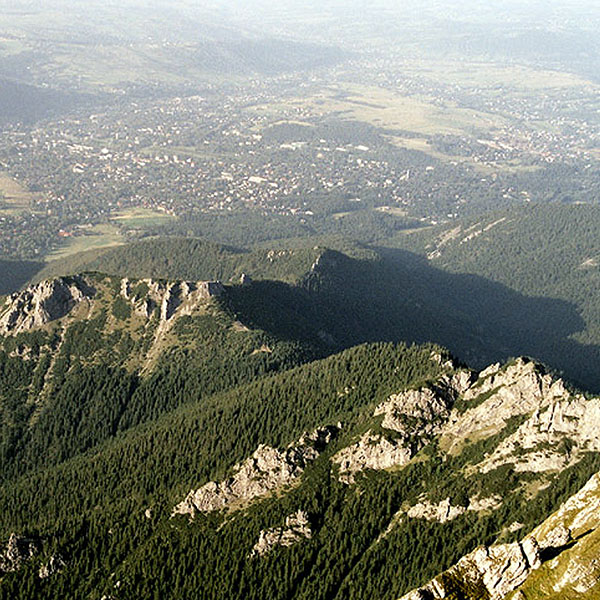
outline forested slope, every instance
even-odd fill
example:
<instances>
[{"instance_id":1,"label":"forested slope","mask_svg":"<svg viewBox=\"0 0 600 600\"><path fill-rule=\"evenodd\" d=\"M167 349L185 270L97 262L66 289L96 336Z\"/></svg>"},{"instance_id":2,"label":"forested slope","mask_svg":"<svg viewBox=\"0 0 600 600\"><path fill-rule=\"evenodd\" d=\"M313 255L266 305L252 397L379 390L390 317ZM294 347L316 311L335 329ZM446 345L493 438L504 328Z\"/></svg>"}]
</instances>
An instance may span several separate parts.
<instances>
[{"instance_id":1,"label":"forested slope","mask_svg":"<svg viewBox=\"0 0 600 600\"><path fill-rule=\"evenodd\" d=\"M600 239L597 234L600 226L600 209L590 205L566 205L548 204L528 206L504 211L483 217L470 219L408 235L397 236L390 244L427 257L430 267L457 275L465 281L471 275L501 284L513 291L540 302L538 313L542 330L555 330L562 319L567 319L570 331L566 335L572 346L567 357L564 348L555 347L549 339L545 354L530 353L564 370L569 375L588 387L598 388L599 380L593 373L592 363L597 361L597 349L600 342L600 307L597 290L600 283ZM558 306L561 301L566 313L557 320L552 317L553 312L544 310L543 304ZM530 317L511 309L515 321L528 322Z\"/></svg>"},{"instance_id":2,"label":"forested slope","mask_svg":"<svg viewBox=\"0 0 600 600\"><path fill-rule=\"evenodd\" d=\"M483 467L487 456L512 436L529 416L529 400L519 407L520 417L499 421L497 432L474 443L466 439L462 450L449 451L415 412L417 427L409 447L401 425L372 416L408 387L422 401L431 389L438 398L443 386L464 382L467 375L433 347L410 348L383 344L365 346L184 405L150 423L123 432L56 466L40 466L27 476L15 476L0 487L3 537L15 531L36 546L32 557L1 578L0 596L8 598L194 597L209 598L363 598L366 594L391 599L434 576L481 543L514 539L540 522L600 467L598 458L573 440L570 459L558 445L555 457L565 465L563 472L514 469L509 462L489 471ZM264 452L265 444L284 449L299 442L302 432L327 425L334 438L285 485L244 504L217 512L196 512L193 519L172 513L189 489L236 472L244 458ZM495 386L507 387L503 402L519 397L529 376L540 386L536 402L547 403L548 378L521 362L497 376ZM290 547L275 542L264 555L253 555L261 535L284 528L289 514L306 517L310 534L297 536ZM470 404L456 404L456 416L479 410L491 414L476 390ZM343 452L353 457L355 472L350 480L341 476ZM437 515L437 504L446 500L456 513L447 519ZM39 571L53 560L61 568L49 577L40 578ZM259 477L272 477L257 457L250 462ZM65 405L54 417L66 423L75 417ZM169 386L148 388L148 398L170 392ZM432 404L432 423L447 419ZM475 385L486 386L484 374ZM509 524L521 523L511 534Z\"/></svg>"},{"instance_id":3,"label":"forested slope","mask_svg":"<svg viewBox=\"0 0 600 600\"><path fill-rule=\"evenodd\" d=\"M519 541L599 470L600 400L574 392L537 362L519 359L478 372L467 369L437 345L410 346L380 340L443 338L477 352L502 353L502 341L515 336L515 330L476 329L462 297L447 294L464 278L433 269L415 256L380 249L378 256L361 259L322 249L296 283L262 279L224 286L220 282L141 279L90 273L41 282L3 300L0 310L0 390L2 471L0 485L0 598L280 598L317 599L378 597L391 600L426 582L483 544ZM529 305L532 325L522 343L543 343L535 334L537 305L497 284L470 285L472 307L500 312L500 305L484 303L496 293L521 311ZM555 332L558 345L567 329Z\"/></svg>"},{"instance_id":4,"label":"forested slope","mask_svg":"<svg viewBox=\"0 0 600 600\"><path fill-rule=\"evenodd\" d=\"M40 281L54 276L70 275L86 271L97 271L123 277L140 278L158 278L187 280L218 279L223 281L238 280L243 272L250 274L254 277L293 281L309 270L320 251L309 245L294 249L245 250L194 238L156 238L137 242L124 246L89 251L51 262L35 276L34 281Z\"/></svg>"},{"instance_id":5,"label":"forested slope","mask_svg":"<svg viewBox=\"0 0 600 600\"><path fill-rule=\"evenodd\" d=\"M387 246L369 247L338 240L339 252L297 240L291 248L280 246L251 250L241 250L192 239L162 238L83 255L79 259L52 263L36 277L97 270L121 276L179 279L216 279L238 283L243 272L255 282L243 288L234 285L225 297L230 311L244 322L290 339L317 340L330 352L366 341L436 342L447 347L460 358L479 368L492 361L523 354L539 359L587 389L600 389L596 366L600 356L600 332L595 332L593 294L580 291L578 280L593 290L595 267L574 272L562 268L564 261L559 252L548 253L553 273L550 277L533 257L535 242L528 243L529 252L515 250L512 256L506 240L497 246L505 262L495 278L486 270L451 267L441 257L428 260L417 253ZM424 252L439 233L434 231L401 237L402 242ZM586 237L570 236L581 241L583 250L573 248L571 253L590 254L596 241L591 233ZM487 229L479 245L486 253L485 235L494 233L496 226ZM589 219L584 216L572 226L582 228ZM552 281L557 281L558 292L552 296ZM546 284L527 284L536 280L538 274ZM474 236L469 243L478 245L480 237ZM520 284L510 282L521 272ZM517 259L513 269L510 256L526 258ZM457 245L463 253L467 244Z\"/></svg>"}]
</instances>

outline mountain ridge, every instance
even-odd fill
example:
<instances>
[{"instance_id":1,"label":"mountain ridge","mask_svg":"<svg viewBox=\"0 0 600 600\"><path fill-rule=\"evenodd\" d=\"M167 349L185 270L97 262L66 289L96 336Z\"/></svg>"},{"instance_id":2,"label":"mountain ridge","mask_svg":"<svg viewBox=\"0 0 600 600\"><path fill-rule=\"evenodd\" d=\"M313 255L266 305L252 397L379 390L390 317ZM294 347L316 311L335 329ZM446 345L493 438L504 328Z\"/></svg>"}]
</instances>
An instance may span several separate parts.
<instances>
[{"instance_id":1,"label":"mountain ridge","mask_svg":"<svg viewBox=\"0 0 600 600\"><path fill-rule=\"evenodd\" d=\"M257 275L233 259L231 281L140 278L91 272L45 280L3 299L0 309L0 450L3 467L0 480L1 598L93 598L182 597L231 598L357 599L367 596L395 600L460 564L476 562L492 578L500 556L523 557L524 543L532 559L520 569L523 585L537 586L554 559L578 561L595 537L575 537L571 555L526 545L539 526L600 470L600 398L574 389L553 371L531 358L518 358L470 368L438 344L411 345L396 340L425 340L436 324L450 323L436 335L466 339L459 305L437 297L435 291L461 279L424 268L420 257L385 250L361 258L314 246L298 254L271 255L288 274L288 281L267 278L280 266L269 264ZM479 347L490 349L481 326ZM257 255L268 262L268 248Z\"/></svg>"}]
</instances>

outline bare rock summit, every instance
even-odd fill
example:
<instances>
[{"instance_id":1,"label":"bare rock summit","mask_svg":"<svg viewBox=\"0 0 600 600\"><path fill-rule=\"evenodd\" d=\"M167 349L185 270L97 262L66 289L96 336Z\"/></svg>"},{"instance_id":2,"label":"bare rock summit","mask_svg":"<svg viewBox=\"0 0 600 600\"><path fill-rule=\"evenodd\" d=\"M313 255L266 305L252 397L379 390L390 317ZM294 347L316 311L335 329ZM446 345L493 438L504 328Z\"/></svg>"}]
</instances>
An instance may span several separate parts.
<instances>
[{"instance_id":1,"label":"bare rock summit","mask_svg":"<svg viewBox=\"0 0 600 600\"><path fill-rule=\"evenodd\" d=\"M45 281L29 287L8 297L7 301L0 314L0 335L15 335L44 325L67 315L76 305L85 300L91 300L95 294L94 288L89 285L84 276L76 276L72 277L63 277Z\"/></svg>"}]
</instances>

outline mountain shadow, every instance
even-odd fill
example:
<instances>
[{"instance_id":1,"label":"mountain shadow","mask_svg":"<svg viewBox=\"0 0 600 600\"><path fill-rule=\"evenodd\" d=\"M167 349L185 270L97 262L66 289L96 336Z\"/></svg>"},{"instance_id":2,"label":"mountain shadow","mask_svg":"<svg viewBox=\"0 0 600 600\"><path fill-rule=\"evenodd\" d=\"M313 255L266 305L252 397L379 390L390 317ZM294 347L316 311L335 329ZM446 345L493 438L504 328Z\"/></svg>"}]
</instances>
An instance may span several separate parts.
<instances>
[{"instance_id":1,"label":"mountain shadow","mask_svg":"<svg viewBox=\"0 0 600 600\"><path fill-rule=\"evenodd\" d=\"M379 260L357 260L335 251L326 251L297 286L273 281L255 281L248 288L233 287L228 295L229 308L244 322L284 338L310 340L321 346L323 352L335 351L358 343L376 341L435 342L448 348L460 359L477 368L518 355L527 355L541 361L574 383L589 390L600 391L600 375L597 371L600 347L580 344L569 337L585 328L585 324L575 305L562 300L525 296L503 285L475 275L453 274L434 268L421 256L402 250L378 248Z\"/></svg>"},{"instance_id":2,"label":"mountain shadow","mask_svg":"<svg viewBox=\"0 0 600 600\"><path fill-rule=\"evenodd\" d=\"M15 292L25 284L37 273L44 267L44 263L33 261L25 261L0 259L0 295L6 295Z\"/></svg>"}]
</instances>

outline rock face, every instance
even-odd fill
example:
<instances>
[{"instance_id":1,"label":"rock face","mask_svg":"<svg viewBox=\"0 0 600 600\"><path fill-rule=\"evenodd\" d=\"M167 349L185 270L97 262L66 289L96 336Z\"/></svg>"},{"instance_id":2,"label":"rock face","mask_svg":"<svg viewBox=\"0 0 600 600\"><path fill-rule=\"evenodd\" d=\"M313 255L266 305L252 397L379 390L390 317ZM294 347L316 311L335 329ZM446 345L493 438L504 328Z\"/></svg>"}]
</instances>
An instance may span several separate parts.
<instances>
[{"instance_id":1,"label":"rock face","mask_svg":"<svg viewBox=\"0 0 600 600\"><path fill-rule=\"evenodd\" d=\"M37 544L32 540L24 538L12 533L9 539L6 547L0 554L0 575L4 573L13 572L19 569L23 563L32 558L37 551Z\"/></svg>"},{"instance_id":2,"label":"rock face","mask_svg":"<svg viewBox=\"0 0 600 600\"><path fill-rule=\"evenodd\" d=\"M0 316L0 335L15 335L43 325L66 316L77 304L84 300L93 298L95 291L87 282L83 276L52 279L29 287L23 291L11 295Z\"/></svg>"},{"instance_id":3,"label":"rock face","mask_svg":"<svg viewBox=\"0 0 600 600\"><path fill-rule=\"evenodd\" d=\"M389 396L387 400L375 408L374 416L383 415L382 428L395 432L393 441L381 435L370 432L365 433L359 441L337 453L331 460L340 466L340 482L353 483L356 473L366 469L383 469L407 464L413 456L439 434L450 417L452 407L457 397L470 384L471 374L466 371L460 371L452 375L444 375L434 384L414 390L408 390Z\"/></svg>"},{"instance_id":4,"label":"rock face","mask_svg":"<svg viewBox=\"0 0 600 600\"><path fill-rule=\"evenodd\" d=\"M447 422L453 405L458 395L467 388L470 382L470 374L465 371L461 371L452 376L444 375L435 384L415 390L408 390L392 395L375 409L374 416L385 415L381 426L401 434L404 440L412 438L422 438L425 443L440 432L443 425Z\"/></svg>"},{"instance_id":5,"label":"rock face","mask_svg":"<svg viewBox=\"0 0 600 600\"><path fill-rule=\"evenodd\" d=\"M449 498L437 504L432 504L426 501L420 502L409 508L406 514L411 518L421 518L442 523L455 519L468 511L478 512L486 510L493 510L499 507L503 500L498 496L494 496L487 498L475 498L470 500L467 506L458 506L452 505Z\"/></svg>"},{"instance_id":6,"label":"rock face","mask_svg":"<svg viewBox=\"0 0 600 600\"><path fill-rule=\"evenodd\" d=\"M356 474L366 469L372 469L379 470L389 468L393 466L406 464L412 457L411 450L400 443L393 442L380 435L366 432L358 442L341 450L332 458L332 463L339 465L339 481L349 484L354 483Z\"/></svg>"},{"instance_id":7,"label":"rock face","mask_svg":"<svg viewBox=\"0 0 600 600\"><path fill-rule=\"evenodd\" d=\"M405 595L401 600L440 600L453 597L454 590L463 588L467 595L464 597L476 599L502 600L506 595L519 587L527 578L531 571L538 568L541 564L538 545L534 537L530 537L521 542L479 548L472 553L464 557L453 567L424 586Z\"/></svg>"},{"instance_id":8,"label":"rock face","mask_svg":"<svg viewBox=\"0 0 600 600\"><path fill-rule=\"evenodd\" d=\"M285 526L268 529L260 532L259 538L252 551L251 557L258 557L263 556L279 546L288 547L304 539L311 539L312 533L308 517L304 511L300 511L286 517Z\"/></svg>"},{"instance_id":9,"label":"rock face","mask_svg":"<svg viewBox=\"0 0 600 600\"><path fill-rule=\"evenodd\" d=\"M568 500L551 516L531 533L538 541L542 552L552 549L551 558L542 567L538 577L528 579L521 588L528 598L554 594L558 597L575 597L587 600L594 600L600 597L600 474L595 474L580 491ZM517 596L513 596L508 600L516 600Z\"/></svg>"},{"instance_id":10,"label":"rock face","mask_svg":"<svg viewBox=\"0 0 600 600\"><path fill-rule=\"evenodd\" d=\"M593 476L579 492L570 498L550 517L532 532L538 540L541 548L558 547L568 543L565 538L578 538L593 530L600 529L600 472ZM568 537L564 532L568 531ZM559 546L556 545L558 539Z\"/></svg>"},{"instance_id":11,"label":"rock face","mask_svg":"<svg viewBox=\"0 0 600 600\"><path fill-rule=\"evenodd\" d=\"M325 427L304 435L295 443L282 450L261 444L254 453L240 465L236 465L232 476L221 482L210 482L196 490L192 490L184 500L174 508L173 514L187 514L193 516L198 512L207 513L232 507L265 495L297 480L308 464L316 459L339 430L335 427Z\"/></svg>"},{"instance_id":12,"label":"rock face","mask_svg":"<svg viewBox=\"0 0 600 600\"><path fill-rule=\"evenodd\" d=\"M503 369L498 365L494 365L481 372L476 382L463 392L465 411L461 413L454 411L443 432L440 442L441 447L452 453L458 451L467 438L472 441L493 435L503 429L511 417L529 414L548 405L555 400L569 397L561 379L555 380L549 375L543 373L535 363L518 358L514 363Z\"/></svg>"},{"instance_id":13,"label":"rock face","mask_svg":"<svg viewBox=\"0 0 600 600\"><path fill-rule=\"evenodd\" d=\"M39 570L38 575L40 579L46 579L51 576L61 572L66 565L62 558L59 556L52 556L46 564L41 566Z\"/></svg>"},{"instance_id":14,"label":"rock face","mask_svg":"<svg viewBox=\"0 0 600 600\"><path fill-rule=\"evenodd\" d=\"M542 472L562 469L577 462L586 451L600 451L600 399L570 393L560 379L555 380L534 363L521 358L503 368L493 365L481 373L475 383L463 389L461 404L454 407L446 423L441 424L440 447L450 453L458 453L466 443L488 437L502 430L513 416L521 416L522 423L478 464L472 466L474 471L489 472L505 464L513 464L516 471ZM600 597L600 514L600 473L575 495L522 542L479 548L424 586L406 595L403 600L434 600L459 596L465 600L519 600L532 597L552 597L556 594L572 595L591 600ZM409 517L448 521L471 508L453 506L447 501L435 505L423 500L406 511ZM438 405L435 414L445 419L444 412ZM511 531L517 531L521 525L515 524Z\"/></svg>"},{"instance_id":15,"label":"rock face","mask_svg":"<svg viewBox=\"0 0 600 600\"><path fill-rule=\"evenodd\" d=\"M573 592L591 600L600 596L600 560L597 555L600 544L600 474L595 474L582 489L563 504L557 512L552 515L521 542L481 547L463 558L455 565L425 585L405 595L401 600L438 600L455 597L456 590L460 590L463 600L479 600L484 597L493 600L519 600L523 598L552 596L558 593L570 597Z\"/></svg>"},{"instance_id":16,"label":"rock face","mask_svg":"<svg viewBox=\"0 0 600 600\"><path fill-rule=\"evenodd\" d=\"M600 398L587 399L580 395L574 396L564 390L564 395L551 397L546 405L536 410L513 434L497 447L493 454L481 465L480 470L486 472L508 462L513 462L517 471L537 472L563 469L579 459L582 451L600 451Z\"/></svg>"},{"instance_id":17,"label":"rock face","mask_svg":"<svg viewBox=\"0 0 600 600\"><path fill-rule=\"evenodd\" d=\"M247 274L246 273L242 273L239 280L240 284L241 285L246 287L252 284L252 278Z\"/></svg>"},{"instance_id":18,"label":"rock face","mask_svg":"<svg viewBox=\"0 0 600 600\"><path fill-rule=\"evenodd\" d=\"M157 306L160 308L160 322L168 322L177 312L182 315L190 314L197 304L210 298L219 296L224 292L224 288L220 281L176 282L168 282L150 279L144 279L134 283L125 277L121 281L120 290L121 296L132 303L134 309L137 313L149 318Z\"/></svg>"}]
</instances>

